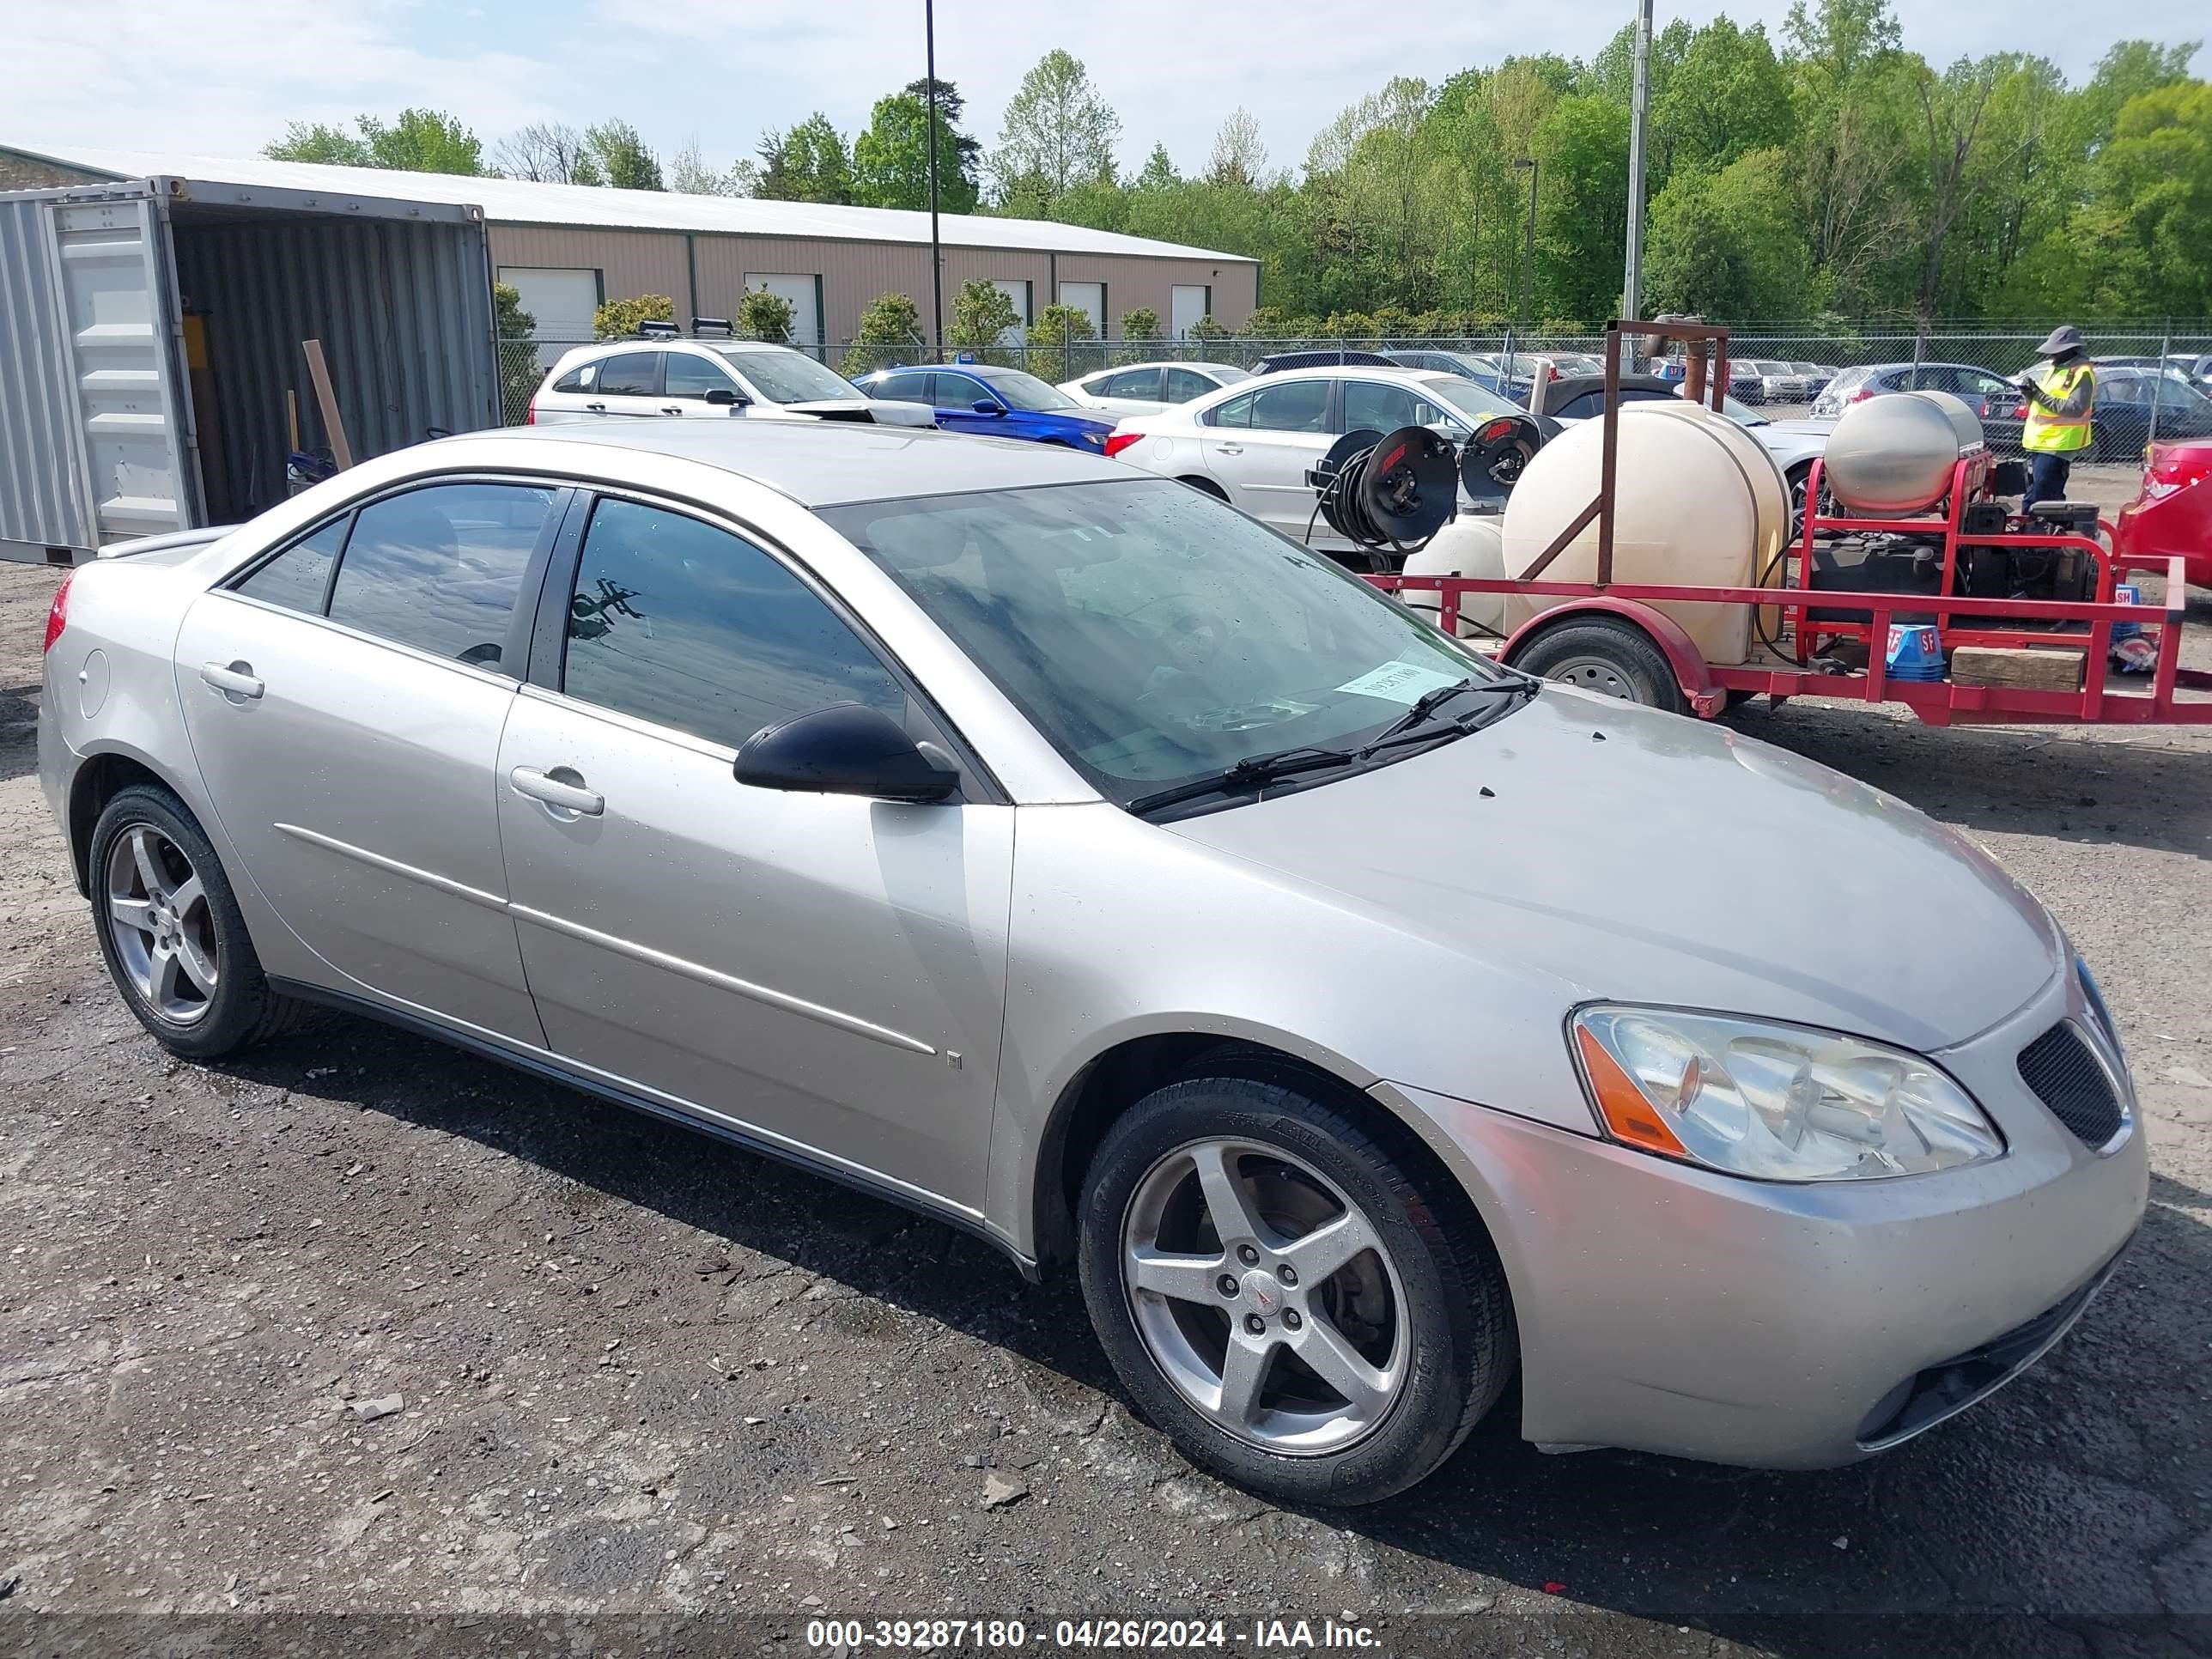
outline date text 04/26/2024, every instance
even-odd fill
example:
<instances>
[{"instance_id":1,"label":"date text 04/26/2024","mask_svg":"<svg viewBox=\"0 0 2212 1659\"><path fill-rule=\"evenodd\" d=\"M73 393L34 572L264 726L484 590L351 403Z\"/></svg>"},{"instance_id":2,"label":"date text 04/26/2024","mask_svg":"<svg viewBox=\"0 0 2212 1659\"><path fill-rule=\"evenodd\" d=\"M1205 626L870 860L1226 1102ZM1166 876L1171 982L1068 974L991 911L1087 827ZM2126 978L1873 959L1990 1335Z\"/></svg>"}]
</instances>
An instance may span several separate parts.
<instances>
[{"instance_id":1,"label":"date text 04/26/2024","mask_svg":"<svg viewBox=\"0 0 2212 1659\"><path fill-rule=\"evenodd\" d=\"M816 1619L805 1627L806 1646L818 1651L853 1653L864 1649L925 1650L1010 1650L1030 1647L1066 1650L1152 1651L1238 1648L1252 1651L1304 1652L1324 1649L1371 1650L1378 1645L1377 1634L1364 1624L1332 1619L1256 1619L1241 1624L1218 1619L1066 1619L1033 1629L1018 1620L939 1619L918 1620Z\"/></svg>"}]
</instances>

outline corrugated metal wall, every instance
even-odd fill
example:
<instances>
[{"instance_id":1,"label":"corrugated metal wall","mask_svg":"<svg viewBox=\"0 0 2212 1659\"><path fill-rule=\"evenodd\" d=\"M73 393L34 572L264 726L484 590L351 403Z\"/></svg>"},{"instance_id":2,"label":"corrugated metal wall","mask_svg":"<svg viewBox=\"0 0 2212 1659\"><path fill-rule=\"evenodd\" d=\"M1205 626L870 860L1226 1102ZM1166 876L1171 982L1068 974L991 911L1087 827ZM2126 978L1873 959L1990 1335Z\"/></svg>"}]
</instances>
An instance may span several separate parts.
<instances>
[{"instance_id":1,"label":"corrugated metal wall","mask_svg":"<svg viewBox=\"0 0 2212 1659\"><path fill-rule=\"evenodd\" d=\"M350 219L287 212L246 216L179 206L172 210L178 277L186 312L204 314L220 434L201 434L204 465L218 446L232 513L243 516L280 499L284 490L285 389L297 393L304 439L318 441L321 425L301 343L310 337L322 340L341 414L356 460L424 440L432 428L469 431L500 422L484 234L477 224Z\"/></svg>"},{"instance_id":2,"label":"corrugated metal wall","mask_svg":"<svg viewBox=\"0 0 2212 1659\"><path fill-rule=\"evenodd\" d=\"M603 272L605 296L610 300L655 293L671 296L681 315L689 301L684 236L674 233L509 225L495 225L490 230L494 264L573 269L597 269ZM713 314L702 297L702 311Z\"/></svg>"},{"instance_id":3,"label":"corrugated metal wall","mask_svg":"<svg viewBox=\"0 0 2212 1659\"><path fill-rule=\"evenodd\" d=\"M46 243L43 201L0 201L0 541L23 544L39 558L49 544L86 548L96 544L76 430L77 405Z\"/></svg>"}]
</instances>

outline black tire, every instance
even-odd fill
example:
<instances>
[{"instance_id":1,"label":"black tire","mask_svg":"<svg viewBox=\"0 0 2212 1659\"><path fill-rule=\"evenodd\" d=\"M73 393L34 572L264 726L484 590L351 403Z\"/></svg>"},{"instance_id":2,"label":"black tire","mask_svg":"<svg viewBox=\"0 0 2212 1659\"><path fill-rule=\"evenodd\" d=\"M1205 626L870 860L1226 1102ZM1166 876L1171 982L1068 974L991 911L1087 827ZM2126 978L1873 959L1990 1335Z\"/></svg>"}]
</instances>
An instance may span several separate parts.
<instances>
[{"instance_id":1,"label":"black tire","mask_svg":"<svg viewBox=\"0 0 2212 1659\"><path fill-rule=\"evenodd\" d=\"M1501 1395L1516 1363L1517 1342L1504 1272L1471 1203L1411 1140L1326 1097L1301 1076L1279 1074L1258 1061L1251 1068L1179 1080L1148 1094L1111 1127L1086 1170L1079 1216L1080 1280L1094 1328L1131 1401L1194 1462L1278 1501L1348 1506L1377 1502L1411 1487L1443 1464ZM1336 1449L1286 1455L1237 1436L1184 1396L1141 1334L1123 1270L1123 1229L1142 1187L1182 1150L1212 1137L1283 1152L1322 1175L1366 1219L1401 1288L1402 1315L1392 1315L1404 1371L1389 1406L1358 1437Z\"/></svg>"},{"instance_id":2,"label":"black tire","mask_svg":"<svg viewBox=\"0 0 2212 1659\"><path fill-rule=\"evenodd\" d=\"M1595 690L1670 713L1683 714L1686 706L1672 666L1665 653L1642 628L1623 618L1597 616L1565 620L1539 633L1515 655L1510 665L1531 674Z\"/></svg>"},{"instance_id":3,"label":"black tire","mask_svg":"<svg viewBox=\"0 0 2212 1659\"><path fill-rule=\"evenodd\" d=\"M1201 477L1182 477L1179 481L1201 493L1224 502L1229 499L1224 490L1211 480Z\"/></svg>"},{"instance_id":4,"label":"black tire","mask_svg":"<svg viewBox=\"0 0 2212 1659\"><path fill-rule=\"evenodd\" d=\"M230 884L214 850L190 811L171 791L143 783L125 788L111 799L94 825L88 862L95 929L104 963L127 1006L155 1039L175 1054L198 1060L218 1058L295 1028L312 1013L312 1006L274 992L264 974ZM195 1017L185 1022L167 1017L142 990L125 965L108 884L111 861L125 836L143 826L158 834L189 866L188 875L198 878L205 901L203 924L215 947L216 987Z\"/></svg>"}]
</instances>

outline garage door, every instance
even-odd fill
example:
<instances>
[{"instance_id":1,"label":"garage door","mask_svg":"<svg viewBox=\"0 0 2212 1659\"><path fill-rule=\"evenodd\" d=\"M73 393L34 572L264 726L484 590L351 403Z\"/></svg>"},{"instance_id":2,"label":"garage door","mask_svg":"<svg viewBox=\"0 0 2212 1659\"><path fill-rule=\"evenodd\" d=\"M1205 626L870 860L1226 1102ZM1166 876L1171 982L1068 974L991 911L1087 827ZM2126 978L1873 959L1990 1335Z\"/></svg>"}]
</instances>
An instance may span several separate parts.
<instances>
[{"instance_id":1,"label":"garage door","mask_svg":"<svg viewBox=\"0 0 2212 1659\"><path fill-rule=\"evenodd\" d=\"M535 338L545 343L539 355L544 367L550 367L569 345L592 341L595 333L593 317L602 296L601 272L596 269L500 267L497 280L516 289L523 308L536 323Z\"/></svg>"},{"instance_id":2,"label":"garage door","mask_svg":"<svg viewBox=\"0 0 2212 1659\"><path fill-rule=\"evenodd\" d=\"M781 274L746 272L743 280L747 290L763 289L789 302L793 311L792 344L803 348L819 348L823 341L821 318L819 276L810 274Z\"/></svg>"},{"instance_id":3,"label":"garage door","mask_svg":"<svg viewBox=\"0 0 2212 1659\"><path fill-rule=\"evenodd\" d=\"M1106 285L1103 283L1064 282L1058 286L1060 305L1073 307L1084 312L1091 323L1094 333L1103 339L1106 332Z\"/></svg>"},{"instance_id":4,"label":"garage door","mask_svg":"<svg viewBox=\"0 0 2212 1659\"><path fill-rule=\"evenodd\" d=\"M1189 286L1176 285L1171 289L1171 335L1177 338L1186 337L1198 321L1211 314L1211 286L1198 285Z\"/></svg>"}]
</instances>

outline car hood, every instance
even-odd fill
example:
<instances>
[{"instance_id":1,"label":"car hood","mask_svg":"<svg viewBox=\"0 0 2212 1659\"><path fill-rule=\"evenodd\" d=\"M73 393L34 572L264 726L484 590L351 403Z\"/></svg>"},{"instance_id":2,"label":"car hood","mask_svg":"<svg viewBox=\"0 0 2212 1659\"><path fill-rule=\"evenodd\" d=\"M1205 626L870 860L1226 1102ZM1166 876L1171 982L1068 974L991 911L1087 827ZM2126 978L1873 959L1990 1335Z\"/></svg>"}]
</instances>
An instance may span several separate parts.
<instances>
[{"instance_id":1,"label":"car hood","mask_svg":"<svg viewBox=\"0 0 2212 1659\"><path fill-rule=\"evenodd\" d=\"M1796 438L1824 439L1832 434L1836 422L1831 419L1789 419L1767 421L1763 423L1764 429L1776 434Z\"/></svg>"},{"instance_id":2,"label":"car hood","mask_svg":"<svg viewBox=\"0 0 2212 1659\"><path fill-rule=\"evenodd\" d=\"M862 422L890 426L928 428L935 425L934 410L927 405L908 402L872 399L860 395L848 398L833 398L798 402L780 406L788 412L828 421Z\"/></svg>"},{"instance_id":3,"label":"car hood","mask_svg":"<svg viewBox=\"0 0 2212 1659\"><path fill-rule=\"evenodd\" d=\"M1279 872L1310 891L1334 894L1402 930L1443 940L1494 966L1510 963L1556 981L1563 1006L1600 998L1721 1010L1828 1027L1928 1052L1971 1038L2024 1005L2064 963L2062 936L2042 907L1974 844L1895 798L1733 730L1554 687L1516 713L1413 759L1254 804L1170 823L1171 833Z\"/></svg>"}]
</instances>

